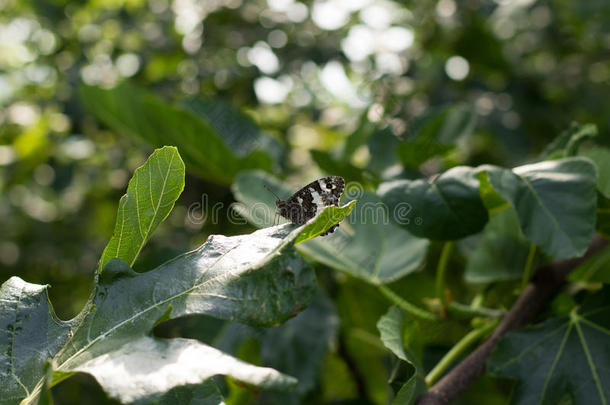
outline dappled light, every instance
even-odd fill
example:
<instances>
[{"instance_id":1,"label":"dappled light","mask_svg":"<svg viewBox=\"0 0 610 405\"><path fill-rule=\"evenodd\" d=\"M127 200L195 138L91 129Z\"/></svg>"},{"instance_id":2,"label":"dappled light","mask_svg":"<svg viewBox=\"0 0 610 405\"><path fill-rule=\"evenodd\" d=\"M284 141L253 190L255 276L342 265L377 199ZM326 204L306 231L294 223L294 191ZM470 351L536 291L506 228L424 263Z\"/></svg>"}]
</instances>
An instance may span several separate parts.
<instances>
[{"instance_id":1,"label":"dappled light","mask_svg":"<svg viewBox=\"0 0 610 405\"><path fill-rule=\"evenodd\" d=\"M124 403L262 405L366 404L529 403L559 403L569 397L575 405L610 402L608 324L610 208L610 3L606 1L520 0L419 1L375 0L0 0L0 365L0 403L113 404Z\"/></svg>"}]
</instances>

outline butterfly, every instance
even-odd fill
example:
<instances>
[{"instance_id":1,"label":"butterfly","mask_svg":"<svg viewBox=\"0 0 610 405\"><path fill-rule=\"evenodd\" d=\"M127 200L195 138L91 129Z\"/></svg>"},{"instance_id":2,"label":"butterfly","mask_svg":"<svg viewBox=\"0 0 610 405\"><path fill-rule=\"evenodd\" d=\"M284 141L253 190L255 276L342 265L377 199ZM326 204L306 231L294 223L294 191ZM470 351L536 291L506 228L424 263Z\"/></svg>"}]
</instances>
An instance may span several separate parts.
<instances>
[{"instance_id":1,"label":"butterfly","mask_svg":"<svg viewBox=\"0 0 610 405\"><path fill-rule=\"evenodd\" d=\"M345 184L344 179L339 176L329 176L317 180L310 183L299 190L286 200L282 200L266 186L264 187L277 197L276 204L278 214L296 224L303 224L314 217L326 207L333 205L338 206L340 197L343 192ZM320 236L325 236L335 231L339 224L335 224Z\"/></svg>"}]
</instances>

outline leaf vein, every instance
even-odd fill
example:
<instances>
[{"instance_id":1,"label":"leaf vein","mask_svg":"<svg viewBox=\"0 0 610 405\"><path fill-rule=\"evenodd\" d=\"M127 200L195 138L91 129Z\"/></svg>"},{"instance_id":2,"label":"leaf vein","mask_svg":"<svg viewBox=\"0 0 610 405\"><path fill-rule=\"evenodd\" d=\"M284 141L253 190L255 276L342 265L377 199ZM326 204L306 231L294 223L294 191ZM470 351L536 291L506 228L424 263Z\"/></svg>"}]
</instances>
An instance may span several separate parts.
<instances>
[{"instance_id":1,"label":"leaf vein","mask_svg":"<svg viewBox=\"0 0 610 405\"><path fill-rule=\"evenodd\" d=\"M70 361L86 350L98 341L114 332L114 331L145 313L157 307L173 300L198 288L200 288L209 283L211 283L227 275L226 273L220 273L219 275L194 285L191 287L177 294L173 295L162 301L154 303L154 304L130 317L120 322L111 328L106 332L102 333L82 348L65 360L62 364L58 366L58 370L65 366ZM220 260L225 257L225 255L235 248L236 246L230 249L222 255L211 265L205 269L205 273L209 271L218 264Z\"/></svg>"},{"instance_id":2,"label":"leaf vein","mask_svg":"<svg viewBox=\"0 0 610 405\"><path fill-rule=\"evenodd\" d=\"M577 331L586 356L587 362L591 370L591 373L593 378L601 400L602 405L606 405L607 403L606 398L602 387L599 378L596 367L591 356L587 342L580 326L580 322L578 319L575 323L576 329Z\"/></svg>"},{"instance_id":3,"label":"leaf vein","mask_svg":"<svg viewBox=\"0 0 610 405\"><path fill-rule=\"evenodd\" d=\"M570 324L565 333L557 353L553 362L551 368L548 373L541 393L541 401L543 404L546 393L548 386L555 371L555 367L556 367L563 353L565 345L570 334L572 328L572 324Z\"/></svg>"}]
</instances>

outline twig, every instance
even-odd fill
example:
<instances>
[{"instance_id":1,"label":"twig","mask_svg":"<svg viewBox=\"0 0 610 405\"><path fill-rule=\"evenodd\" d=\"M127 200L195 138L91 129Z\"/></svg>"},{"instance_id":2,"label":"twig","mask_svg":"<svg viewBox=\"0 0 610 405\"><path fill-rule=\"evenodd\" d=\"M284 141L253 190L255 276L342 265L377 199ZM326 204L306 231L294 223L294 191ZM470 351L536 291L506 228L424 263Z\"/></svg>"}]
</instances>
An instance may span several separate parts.
<instances>
[{"instance_id":1,"label":"twig","mask_svg":"<svg viewBox=\"0 0 610 405\"><path fill-rule=\"evenodd\" d=\"M502 318L506 314L506 310L488 308L480 306L476 306L468 305L455 301L451 301L448 305L447 309L450 316L457 318L466 318L466 319L475 317Z\"/></svg>"},{"instance_id":2,"label":"twig","mask_svg":"<svg viewBox=\"0 0 610 405\"><path fill-rule=\"evenodd\" d=\"M446 310L447 304L447 298L445 292L445 275L448 263L453 249L454 243L453 241L448 241L444 243L437 267L436 276L436 295L438 299L440 299L442 307L441 309L441 313L444 314Z\"/></svg>"},{"instance_id":3,"label":"twig","mask_svg":"<svg viewBox=\"0 0 610 405\"><path fill-rule=\"evenodd\" d=\"M495 320L490 322L489 322L478 328L474 329L467 334L447 352L437 364L428 374L425 378L426 385L430 385L437 381L442 375L452 364L455 360L463 354L475 343L479 340L487 336L497 325L499 321Z\"/></svg>"},{"instance_id":4,"label":"twig","mask_svg":"<svg viewBox=\"0 0 610 405\"><path fill-rule=\"evenodd\" d=\"M420 308L413 304L407 301L394 292L388 287L386 285L380 284L377 289L387 298L396 305L402 309L409 314L417 318L430 321L436 321L440 317L433 313Z\"/></svg>"},{"instance_id":5,"label":"twig","mask_svg":"<svg viewBox=\"0 0 610 405\"><path fill-rule=\"evenodd\" d=\"M513 306L490 337L482 344L418 399L417 405L447 405L485 371L485 365L488 358L497 343L508 331L521 328L533 320L535 316L543 307L558 291L564 282L567 275L584 261L607 245L608 241L596 235L585 255L580 258L564 260L554 260L549 264L540 268L536 273L531 281L523 291Z\"/></svg>"}]
</instances>

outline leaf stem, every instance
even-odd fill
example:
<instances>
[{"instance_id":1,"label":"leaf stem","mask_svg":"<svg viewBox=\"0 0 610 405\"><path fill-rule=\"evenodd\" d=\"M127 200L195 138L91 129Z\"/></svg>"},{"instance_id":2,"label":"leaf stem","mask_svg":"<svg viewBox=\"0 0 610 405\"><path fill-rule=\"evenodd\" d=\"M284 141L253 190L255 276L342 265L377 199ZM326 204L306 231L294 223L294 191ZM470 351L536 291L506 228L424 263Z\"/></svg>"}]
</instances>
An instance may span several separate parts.
<instances>
[{"instance_id":1,"label":"leaf stem","mask_svg":"<svg viewBox=\"0 0 610 405\"><path fill-rule=\"evenodd\" d=\"M454 301L453 301L448 304L447 310L451 315L455 315L459 317L469 318L478 317L501 318L506 314L506 311L498 309L489 308L480 306L476 306L468 305Z\"/></svg>"},{"instance_id":2,"label":"leaf stem","mask_svg":"<svg viewBox=\"0 0 610 405\"><path fill-rule=\"evenodd\" d=\"M470 347L472 345L492 331L496 327L500 320L495 320L486 323L482 326L471 331L467 334L449 350L437 364L428 374L424 379L428 387L434 384L453 363L458 358L462 356Z\"/></svg>"},{"instance_id":3,"label":"leaf stem","mask_svg":"<svg viewBox=\"0 0 610 405\"><path fill-rule=\"evenodd\" d=\"M445 275L448 262L454 245L454 241L448 241L444 243L437 267L436 276L436 295L440 300L442 304L442 309L446 308L447 304L447 300L445 294Z\"/></svg>"},{"instance_id":4,"label":"leaf stem","mask_svg":"<svg viewBox=\"0 0 610 405\"><path fill-rule=\"evenodd\" d=\"M535 244L530 244L530 245L525 267L524 272L522 277L521 290L525 288L531 277L536 252L537 248Z\"/></svg>"},{"instance_id":5,"label":"leaf stem","mask_svg":"<svg viewBox=\"0 0 610 405\"><path fill-rule=\"evenodd\" d=\"M415 305L410 303L401 297L393 291L388 287L382 284L378 285L379 291L387 298L407 313L417 318L426 320L435 321L439 319L437 315L433 313L420 308Z\"/></svg>"},{"instance_id":6,"label":"leaf stem","mask_svg":"<svg viewBox=\"0 0 610 405\"><path fill-rule=\"evenodd\" d=\"M597 234L583 257L563 260L554 260L545 266L538 269L540 276L532 279L489 338L456 365L427 391L419 396L417 401L419 405L446 405L452 401L481 375L484 373L487 360L500 339L509 331L521 328L531 322L539 312L559 290L568 274L582 263L607 246L609 242Z\"/></svg>"}]
</instances>

